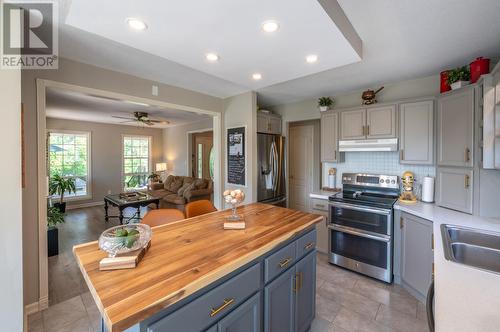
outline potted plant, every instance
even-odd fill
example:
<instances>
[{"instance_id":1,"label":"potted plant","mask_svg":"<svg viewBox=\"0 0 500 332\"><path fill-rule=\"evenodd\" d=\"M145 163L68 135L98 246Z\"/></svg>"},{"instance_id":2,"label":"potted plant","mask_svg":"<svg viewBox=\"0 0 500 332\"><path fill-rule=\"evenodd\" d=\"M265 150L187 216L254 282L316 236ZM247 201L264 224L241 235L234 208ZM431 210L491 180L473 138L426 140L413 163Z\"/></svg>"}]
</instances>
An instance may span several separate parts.
<instances>
[{"instance_id":1,"label":"potted plant","mask_svg":"<svg viewBox=\"0 0 500 332\"><path fill-rule=\"evenodd\" d=\"M328 111L333 104L333 100L329 97L322 97L318 99L318 105L321 112L323 112Z\"/></svg>"},{"instance_id":2,"label":"potted plant","mask_svg":"<svg viewBox=\"0 0 500 332\"><path fill-rule=\"evenodd\" d=\"M58 255L58 231L57 224L63 223L65 222L63 213L56 207L49 207L47 211L47 236L48 254L49 258L51 256Z\"/></svg>"},{"instance_id":3,"label":"potted plant","mask_svg":"<svg viewBox=\"0 0 500 332\"><path fill-rule=\"evenodd\" d=\"M75 184L75 180L72 178L65 178L57 174L50 178L49 189L49 194L52 195L56 195L56 194L60 196L59 202L54 203L54 207L57 207L61 213L65 213L66 207L66 202L64 202L64 195L66 191L68 194L76 192Z\"/></svg>"},{"instance_id":4,"label":"potted plant","mask_svg":"<svg viewBox=\"0 0 500 332\"><path fill-rule=\"evenodd\" d=\"M161 178L159 174L153 172L149 175L148 175L147 179L149 180L150 184L153 183L162 183Z\"/></svg>"},{"instance_id":5,"label":"potted plant","mask_svg":"<svg viewBox=\"0 0 500 332\"><path fill-rule=\"evenodd\" d=\"M452 90L458 89L470 83L469 78L470 80L470 73L469 69L465 66L448 71L448 76L447 83L451 86Z\"/></svg>"}]
</instances>

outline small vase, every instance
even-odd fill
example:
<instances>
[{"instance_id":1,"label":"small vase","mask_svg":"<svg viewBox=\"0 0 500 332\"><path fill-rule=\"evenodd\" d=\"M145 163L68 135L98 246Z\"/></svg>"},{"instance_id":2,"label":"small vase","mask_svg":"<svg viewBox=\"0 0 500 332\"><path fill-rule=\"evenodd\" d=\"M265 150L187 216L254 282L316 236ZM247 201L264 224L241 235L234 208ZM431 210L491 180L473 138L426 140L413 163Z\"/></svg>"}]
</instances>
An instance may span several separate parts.
<instances>
[{"instance_id":1,"label":"small vase","mask_svg":"<svg viewBox=\"0 0 500 332\"><path fill-rule=\"evenodd\" d=\"M321 112L325 112L329 110L329 107L327 106L319 106L320 113Z\"/></svg>"},{"instance_id":2,"label":"small vase","mask_svg":"<svg viewBox=\"0 0 500 332\"><path fill-rule=\"evenodd\" d=\"M231 210L232 214L226 218L228 222L229 221L236 222L241 220L240 216L236 213L237 211L237 204L231 204Z\"/></svg>"}]
</instances>

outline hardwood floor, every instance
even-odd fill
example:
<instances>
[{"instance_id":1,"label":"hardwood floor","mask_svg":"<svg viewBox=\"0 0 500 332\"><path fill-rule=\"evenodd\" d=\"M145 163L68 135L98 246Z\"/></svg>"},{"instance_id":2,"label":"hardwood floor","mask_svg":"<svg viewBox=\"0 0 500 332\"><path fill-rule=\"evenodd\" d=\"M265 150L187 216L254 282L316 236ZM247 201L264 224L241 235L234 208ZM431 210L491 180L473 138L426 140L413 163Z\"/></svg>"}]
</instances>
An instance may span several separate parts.
<instances>
[{"instance_id":1,"label":"hardwood floor","mask_svg":"<svg viewBox=\"0 0 500 332\"><path fill-rule=\"evenodd\" d=\"M104 230L113 226L119 225L118 218L112 218L106 223L104 219L104 206L91 207L72 210L68 210L65 216L65 224L58 225L59 233L59 255L48 257L49 286L49 305L51 306L87 292L89 291L73 256L72 249L74 245L97 240L100 235ZM124 217L132 216L137 210L134 208L129 208L124 211ZM118 209L110 206L109 211L109 215L118 215ZM147 208L141 208L141 216L147 212Z\"/></svg>"}]
</instances>

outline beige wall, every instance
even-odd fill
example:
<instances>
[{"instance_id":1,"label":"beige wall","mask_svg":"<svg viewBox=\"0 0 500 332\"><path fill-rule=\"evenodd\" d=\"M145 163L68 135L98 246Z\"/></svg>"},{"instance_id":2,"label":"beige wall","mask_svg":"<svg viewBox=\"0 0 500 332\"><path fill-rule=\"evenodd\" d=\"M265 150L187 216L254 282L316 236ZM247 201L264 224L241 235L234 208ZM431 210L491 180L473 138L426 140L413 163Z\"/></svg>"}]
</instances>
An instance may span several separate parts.
<instances>
[{"instance_id":1,"label":"beige wall","mask_svg":"<svg viewBox=\"0 0 500 332\"><path fill-rule=\"evenodd\" d=\"M256 92L248 92L224 100L224 123L226 128L242 126L246 125L246 155L247 161L246 185L243 189L246 194L245 203L255 202L257 199L257 115ZM227 165L225 161L227 153L227 134L224 129L223 136L223 165ZM227 176L225 175L224 181L225 185L224 189L229 188L236 188L237 186L226 184ZM226 173L224 168L224 174Z\"/></svg>"},{"instance_id":2,"label":"beige wall","mask_svg":"<svg viewBox=\"0 0 500 332\"><path fill-rule=\"evenodd\" d=\"M222 112L224 103L221 99L184 89L155 82L129 75L65 59L59 59L59 70L22 70L22 100L25 106L26 114L25 120L26 142L26 187L23 191L23 248L24 304L39 302L39 270L38 247L37 178L37 121L36 98L36 79L46 79L90 88L99 89L132 96L146 98L218 112ZM159 96L151 96L151 84L159 85Z\"/></svg>"},{"instance_id":3,"label":"beige wall","mask_svg":"<svg viewBox=\"0 0 500 332\"><path fill-rule=\"evenodd\" d=\"M177 175L186 176L190 175L188 169L190 162L190 158L189 154L190 150L190 141L188 137L189 132L207 129L211 130L213 127L213 119L208 119L199 122L191 123L186 125L167 128L163 130L163 136L164 158L168 164L168 173Z\"/></svg>"},{"instance_id":4,"label":"beige wall","mask_svg":"<svg viewBox=\"0 0 500 332\"><path fill-rule=\"evenodd\" d=\"M21 167L21 71L12 69L0 70L0 96L2 112L2 120L0 126L0 139L5 143L3 147L4 159L0 165L0 174L2 174L2 185L3 189L0 193L0 200L2 204L0 211L0 264L1 268L0 279L0 319L2 331L23 331L23 301L22 264L23 260L22 253L22 226Z\"/></svg>"},{"instance_id":5,"label":"beige wall","mask_svg":"<svg viewBox=\"0 0 500 332\"><path fill-rule=\"evenodd\" d=\"M121 173L122 163L122 135L126 134L135 135L152 136L152 170L154 170L155 163L163 161L163 129L136 127L132 126L68 120L51 118L47 118L47 129L65 130L86 131L91 132L91 179L92 199L86 200L68 201L68 205L76 205L94 202L103 202L103 198L108 192L117 193L122 191Z\"/></svg>"}]
</instances>

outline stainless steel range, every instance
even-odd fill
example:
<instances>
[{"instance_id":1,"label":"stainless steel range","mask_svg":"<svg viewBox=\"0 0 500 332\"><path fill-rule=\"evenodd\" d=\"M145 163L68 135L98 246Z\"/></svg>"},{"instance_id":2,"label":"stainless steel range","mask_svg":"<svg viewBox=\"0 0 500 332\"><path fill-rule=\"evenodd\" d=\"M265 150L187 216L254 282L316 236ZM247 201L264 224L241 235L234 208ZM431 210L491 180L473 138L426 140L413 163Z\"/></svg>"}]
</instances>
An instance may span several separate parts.
<instances>
[{"instance_id":1,"label":"stainless steel range","mask_svg":"<svg viewBox=\"0 0 500 332\"><path fill-rule=\"evenodd\" d=\"M329 236L330 262L354 271L391 283L393 276L393 206L399 195L399 176L345 173L342 176L342 193L330 196L329 201Z\"/></svg>"}]
</instances>

